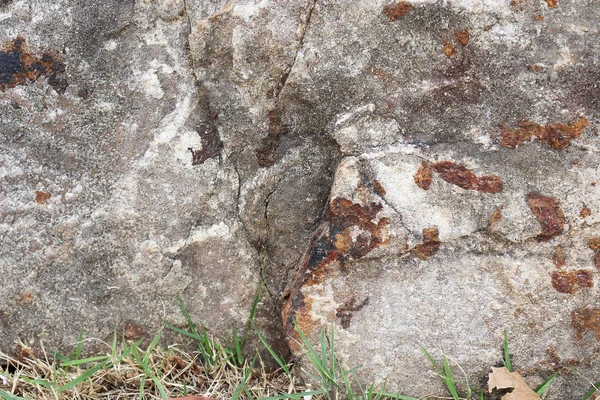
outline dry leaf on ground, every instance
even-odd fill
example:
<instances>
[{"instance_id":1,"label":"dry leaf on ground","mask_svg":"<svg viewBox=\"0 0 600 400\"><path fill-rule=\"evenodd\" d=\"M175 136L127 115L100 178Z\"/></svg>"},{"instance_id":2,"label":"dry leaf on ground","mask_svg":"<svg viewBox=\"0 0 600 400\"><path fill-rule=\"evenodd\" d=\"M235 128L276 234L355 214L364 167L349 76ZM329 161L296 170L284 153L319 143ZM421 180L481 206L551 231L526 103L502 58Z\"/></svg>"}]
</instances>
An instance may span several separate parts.
<instances>
[{"instance_id":1,"label":"dry leaf on ground","mask_svg":"<svg viewBox=\"0 0 600 400\"><path fill-rule=\"evenodd\" d=\"M492 367L492 370L489 375L488 387L490 393L495 388L501 390L515 388L512 392L505 395L500 400L539 400L540 397L529 387L521 375L517 372L509 372L507 368L504 367L500 368L496 368Z\"/></svg>"}]
</instances>

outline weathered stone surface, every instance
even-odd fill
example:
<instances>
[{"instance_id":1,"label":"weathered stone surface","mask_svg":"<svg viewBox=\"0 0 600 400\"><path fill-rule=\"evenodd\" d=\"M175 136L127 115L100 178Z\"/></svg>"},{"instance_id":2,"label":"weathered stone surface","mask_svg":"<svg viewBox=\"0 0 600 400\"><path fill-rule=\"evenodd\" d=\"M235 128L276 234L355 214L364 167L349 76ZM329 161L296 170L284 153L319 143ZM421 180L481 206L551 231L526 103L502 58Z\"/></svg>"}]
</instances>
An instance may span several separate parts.
<instances>
[{"instance_id":1,"label":"weathered stone surface","mask_svg":"<svg viewBox=\"0 0 600 400\"><path fill-rule=\"evenodd\" d=\"M503 330L508 329L515 363L534 384L549 376L558 365L573 365L589 379L599 369L599 252L594 246L600 214L598 128L600 7L581 1L341 1L204 1L184 0L75 2L25 0L0 4L0 69L0 149L0 271L4 282L0 312L0 347L10 349L18 337L46 338L49 347L72 343L79 333L104 337L118 324L131 327L131 336L157 329L163 320L183 324L174 296L181 295L195 318L222 335L244 324L262 275L266 285L258 322L284 353L284 330L295 352L293 319L313 338L322 324L336 324L340 357L349 365L365 364L362 375L419 396L440 389L417 345L443 350L461 365L473 383L499 360ZM552 384L550 398L580 398L588 383L570 374ZM17 61L16 54L23 48L32 58ZM283 328L276 317L283 310ZM268 263L260 263L266 248Z\"/></svg>"}]
</instances>

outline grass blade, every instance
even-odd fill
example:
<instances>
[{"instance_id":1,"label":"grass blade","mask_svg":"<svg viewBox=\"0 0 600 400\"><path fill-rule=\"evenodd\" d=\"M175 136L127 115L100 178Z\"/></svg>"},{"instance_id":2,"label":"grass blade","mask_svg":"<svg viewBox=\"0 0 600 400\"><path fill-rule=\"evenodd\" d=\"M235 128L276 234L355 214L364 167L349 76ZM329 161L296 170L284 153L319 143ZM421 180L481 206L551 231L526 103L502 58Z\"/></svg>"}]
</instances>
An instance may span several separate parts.
<instances>
[{"instance_id":1,"label":"grass blade","mask_svg":"<svg viewBox=\"0 0 600 400\"><path fill-rule=\"evenodd\" d=\"M438 373L438 374L443 376L444 375L442 370L440 366L438 364L433 358L427 350L421 345L420 347L421 349L434 367Z\"/></svg>"},{"instance_id":2,"label":"grass blade","mask_svg":"<svg viewBox=\"0 0 600 400\"><path fill-rule=\"evenodd\" d=\"M548 389L550 385L560 372L561 371L558 371L553 374L544 382L536 388L535 392L540 396Z\"/></svg>"},{"instance_id":3,"label":"grass blade","mask_svg":"<svg viewBox=\"0 0 600 400\"><path fill-rule=\"evenodd\" d=\"M303 396L307 396L320 395L325 393L325 391L323 390L316 390L318 391L313 391L297 393L291 393L274 396L266 397L267 398L262 398L259 400L274 400L295 399L301 399L305 397ZM414 399L410 399L408 400L412 400ZM415 399L413 400L417 400L419 399Z\"/></svg>"},{"instance_id":4,"label":"grass blade","mask_svg":"<svg viewBox=\"0 0 600 400\"><path fill-rule=\"evenodd\" d=\"M444 354L443 358L444 370L444 374L443 379L448 389L452 395L454 400L459 400L459 398L456 387L451 370L448 363L446 356Z\"/></svg>"},{"instance_id":5,"label":"grass blade","mask_svg":"<svg viewBox=\"0 0 600 400\"><path fill-rule=\"evenodd\" d=\"M587 400L591 398L594 393L600 389L600 381L599 381L592 385L592 387L586 393L582 399L583 400Z\"/></svg>"},{"instance_id":6,"label":"grass blade","mask_svg":"<svg viewBox=\"0 0 600 400\"><path fill-rule=\"evenodd\" d=\"M104 355L106 356L99 356L91 357L83 359L75 359L70 361L66 361L61 363L61 366L66 367L72 366L76 366L92 362L99 361L105 361L110 359L112 357Z\"/></svg>"},{"instance_id":7,"label":"grass blade","mask_svg":"<svg viewBox=\"0 0 600 400\"><path fill-rule=\"evenodd\" d=\"M107 360L87 370L81 375L75 379L69 382L57 389L57 392L61 392L76 386L80 383L85 381L93 375L98 371L103 368L109 364L109 360Z\"/></svg>"},{"instance_id":8,"label":"grass blade","mask_svg":"<svg viewBox=\"0 0 600 400\"><path fill-rule=\"evenodd\" d=\"M508 341L507 331L505 329L504 334L504 342L503 346L504 358L504 363L509 372L513 372L510 354L509 350Z\"/></svg>"},{"instance_id":9,"label":"grass blade","mask_svg":"<svg viewBox=\"0 0 600 400\"><path fill-rule=\"evenodd\" d=\"M2 398L4 400L22 400L22 398L12 394L13 393L6 392L2 390L0 390L0 398Z\"/></svg>"},{"instance_id":10,"label":"grass blade","mask_svg":"<svg viewBox=\"0 0 600 400\"><path fill-rule=\"evenodd\" d=\"M75 354L75 360L79 360L81 356L82 349L83 343L82 331L80 329L80 333L79 335L76 349Z\"/></svg>"}]
</instances>

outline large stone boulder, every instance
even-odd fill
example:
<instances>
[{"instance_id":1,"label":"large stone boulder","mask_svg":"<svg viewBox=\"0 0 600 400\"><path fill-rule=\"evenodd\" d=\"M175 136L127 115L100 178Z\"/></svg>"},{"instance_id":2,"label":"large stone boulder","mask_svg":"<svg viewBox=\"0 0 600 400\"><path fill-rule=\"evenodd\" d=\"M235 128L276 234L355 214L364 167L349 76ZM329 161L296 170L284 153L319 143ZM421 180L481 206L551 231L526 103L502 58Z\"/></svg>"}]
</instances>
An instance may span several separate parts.
<instances>
[{"instance_id":1,"label":"large stone boulder","mask_svg":"<svg viewBox=\"0 0 600 400\"><path fill-rule=\"evenodd\" d=\"M479 381L499 359L503 332L508 331L515 363L535 385L563 365L574 366L580 374L562 375L551 387L550 398L580 397L600 365L600 303L597 283L600 267L598 158L597 151L600 67L599 7L577 0L455 1L211 1L182 0L75 2L26 0L0 2L0 176L0 273L4 282L0 307L0 349L12 349L17 339L44 339L48 348L73 344L79 334L104 338L117 326L151 333L167 322L184 325L175 296L180 295L194 318L222 337L244 326L259 286L264 283L257 321L282 353L285 341L300 356L294 322L315 342L322 325L335 324L338 354L347 366L363 365L362 376L415 395L442 391L418 345L445 352L464 369L471 382Z\"/></svg>"}]
</instances>

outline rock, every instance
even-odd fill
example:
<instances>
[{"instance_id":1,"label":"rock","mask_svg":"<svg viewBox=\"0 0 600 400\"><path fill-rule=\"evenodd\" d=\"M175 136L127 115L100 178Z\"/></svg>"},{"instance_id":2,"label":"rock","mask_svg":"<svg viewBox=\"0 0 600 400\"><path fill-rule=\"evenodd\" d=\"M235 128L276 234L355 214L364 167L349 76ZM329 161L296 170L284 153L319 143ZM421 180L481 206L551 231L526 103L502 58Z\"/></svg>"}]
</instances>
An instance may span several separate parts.
<instances>
[{"instance_id":1,"label":"rock","mask_svg":"<svg viewBox=\"0 0 600 400\"><path fill-rule=\"evenodd\" d=\"M185 326L175 297L180 294L194 318L222 337L244 326L261 279L266 287L256 321L284 354L286 334L292 351L300 356L293 321L315 342L322 326L335 324L338 353L347 367L363 364L360 375L412 395L444 391L418 346L442 350L462 367L471 382L478 382L500 358L503 332L508 329L513 360L534 387L565 362L590 379L598 368L598 252L588 244L598 235L600 193L596 182L600 160L597 154L599 78L598 8L581 2L401 1L181 1L66 3L28 0L1 4L0 65L0 147L0 271L6 283L0 313L0 348L10 349L18 338L43 338L49 348L72 344L79 335L105 337L117 326L131 327L131 335L154 333L164 321ZM548 398L580 398L588 385L579 374L556 378Z\"/></svg>"}]
</instances>

